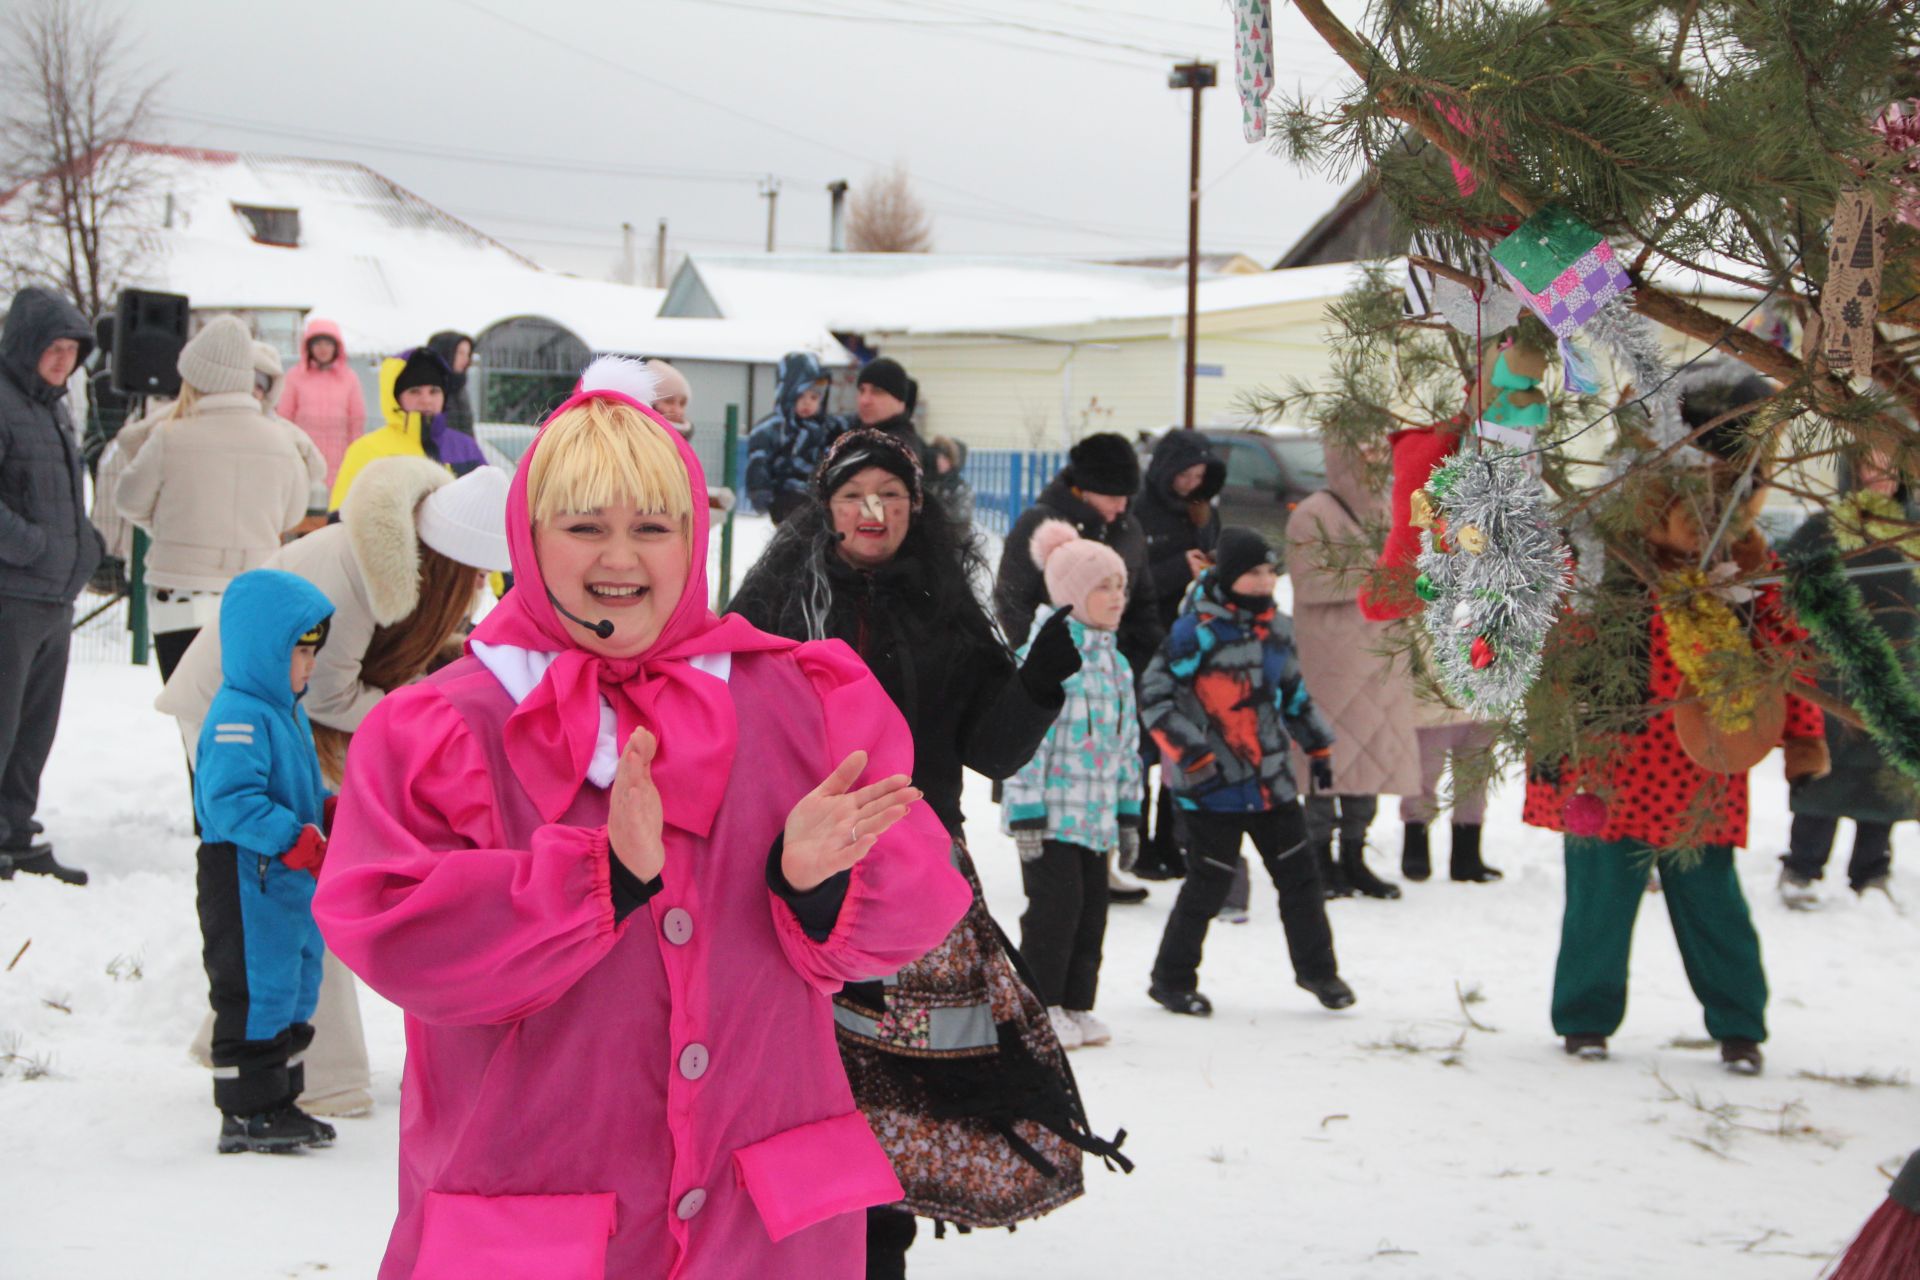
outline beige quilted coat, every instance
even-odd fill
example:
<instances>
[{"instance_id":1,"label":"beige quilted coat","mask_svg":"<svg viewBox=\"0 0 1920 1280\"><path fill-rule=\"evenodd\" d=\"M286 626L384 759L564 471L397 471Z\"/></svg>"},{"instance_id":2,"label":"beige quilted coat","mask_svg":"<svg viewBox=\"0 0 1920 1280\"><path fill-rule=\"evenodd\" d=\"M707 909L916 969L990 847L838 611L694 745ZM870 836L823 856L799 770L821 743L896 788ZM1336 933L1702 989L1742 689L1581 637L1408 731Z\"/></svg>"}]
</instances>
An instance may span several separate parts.
<instances>
[{"instance_id":1,"label":"beige quilted coat","mask_svg":"<svg viewBox=\"0 0 1920 1280\"><path fill-rule=\"evenodd\" d=\"M1333 769L1337 794L1408 795L1421 792L1416 725L1435 723L1432 711L1419 705L1397 624L1368 622L1358 609L1357 591L1376 554L1375 542L1361 522L1378 525L1386 515L1384 497L1368 492L1356 459L1342 451L1327 450L1328 487L1302 501L1293 512L1287 528L1287 570L1292 580L1295 632L1299 661L1312 700L1334 728Z\"/></svg>"}]
</instances>

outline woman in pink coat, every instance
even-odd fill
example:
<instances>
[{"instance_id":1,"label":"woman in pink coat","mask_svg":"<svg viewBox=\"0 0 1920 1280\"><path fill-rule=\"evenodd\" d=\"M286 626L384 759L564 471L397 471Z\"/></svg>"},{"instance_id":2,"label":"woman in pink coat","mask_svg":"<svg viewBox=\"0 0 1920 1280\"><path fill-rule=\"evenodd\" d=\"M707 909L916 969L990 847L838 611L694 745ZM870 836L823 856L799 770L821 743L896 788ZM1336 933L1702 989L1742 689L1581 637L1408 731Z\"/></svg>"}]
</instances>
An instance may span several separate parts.
<instances>
[{"instance_id":1,"label":"woman in pink coat","mask_svg":"<svg viewBox=\"0 0 1920 1280\"><path fill-rule=\"evenodd\" d=\"M707 609L705 477L690 447L648 408L650 375L601 360L544 426L513 480L506 514L516 586L474 632L467 658L382 700L356 735L315 913L330 946L363 980L407 1011L408 1054L402 1090L399 1213L380 1274L384 1279L861 1276L865 1209L903 1195L887 1158L854 1104L836 1050L830 995L844 983L890 974L939 943L970 904L940 824L910 785L911 745L903 720L866 668L839 642L796 644Z\"/></svg>"},{"instance_id":2,"label":"woman in pink coat","mask_svg":"<svg viewBox=\"0 0 1920 1280\"><path fill-rule=\"evenodd\" d=\"M333 480L350 445L364 432L366 411L364 391L350 365L339 326L331 320L316 318L307 322L299 360L287 371L276 412L304 430L327 460L327 481Z\"/></svg>"}]
</instances>

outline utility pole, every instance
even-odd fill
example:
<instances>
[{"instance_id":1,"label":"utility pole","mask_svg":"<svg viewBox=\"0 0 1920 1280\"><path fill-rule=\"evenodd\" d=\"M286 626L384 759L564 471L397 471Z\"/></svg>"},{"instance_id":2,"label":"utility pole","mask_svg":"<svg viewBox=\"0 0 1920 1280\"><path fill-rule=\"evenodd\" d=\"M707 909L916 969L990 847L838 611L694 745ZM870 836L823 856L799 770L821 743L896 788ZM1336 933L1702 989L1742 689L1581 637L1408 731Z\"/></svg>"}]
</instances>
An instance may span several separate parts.
<instances>
[{"instance_id":1,"label":"utility pole","mask_svg":"<svg viewBox=\"0 0 1920 1280\"><path fill-rule=\"evenodd\" d=\"M621 226L623 248L620 271L620 283L631 285L636 284L636 267L633 223L623 222Z\"/></svg>"},{"instance_id":2,"label":"utility pole","mask_svg":"<svg viewBox=\"0 0 1920 1280\"><path fill-rule=\"evenodd\" d=\"M667 245L668 219L664 217L658 219L657 229L655 261L655 287L663 289L667 287Z\"/></svg>"},{"instance_id":3,"label":"utility pole","mask_svg":"<svg viewBox=\"0 0 1920 1280\"><path fill-rule=\"evenodd\" d=\"M777 201L781 186L779 178L773 175L769 175L760 181L759 194L768 201L768 213L766 251L771 254L775 251L775 236Z\"/></svg>"},{"instance_id":4,"label":"utility pole","mask_svg":"<svg viewBox=\"0 0 1920 1280\"><path fill-rule=\"evenodd\" d=\"M1183 384L1183 426L1189 430L1195 427L1195 384L1197 360L1197 296L1201 154L1201 91L1217 84L1217 64L1196 61L1175 65L1169 77L1169 88L1191 91L1191 117L1186 327L1186 344Z\"/></svg>"}]
</instances>

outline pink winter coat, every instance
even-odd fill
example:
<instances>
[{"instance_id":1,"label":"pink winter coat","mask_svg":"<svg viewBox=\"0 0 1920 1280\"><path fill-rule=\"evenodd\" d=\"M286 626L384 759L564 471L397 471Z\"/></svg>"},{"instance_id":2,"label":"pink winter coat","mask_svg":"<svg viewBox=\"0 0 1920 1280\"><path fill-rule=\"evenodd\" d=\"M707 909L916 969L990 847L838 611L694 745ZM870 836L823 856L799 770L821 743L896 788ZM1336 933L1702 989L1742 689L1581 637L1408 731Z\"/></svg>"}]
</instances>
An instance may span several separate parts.
<instances>
[{"instance_id":1,"label":"pink winter coat","mask_svg":"<svg viewBox=\"0 0 1920 1280\"><path fill-rule=\"evenodd\" d=\"M325 457L329 482L337 472L349 446L364 432L366 412L364 394L359 380L351 368L339 326L333 321L315 318L306 325L299 358L286 373L276 412L304 430ZM306 351L312 338L333 337L339 349L335 361L323 368L315 366Z\"/></svg>"},{"instance_id":2,"label":"pink winter coat","mask_svg":"<svg viewBox=\"0 0 1920 1280\"><path fill-rule=\"evenodd\" d=\"M538 634L559 654L520 703L489 666L472 656L381 701L357 732L314 913L333 950L371 986L405 1009L408 1053L402 1088L399 1214L380 1275L385 1280L473 1277L579 1280L589 1277L859 1277L864 1271L864 1208L901 1197L890 1163L852 1099L837 1051L829 996L843 983L889 974L940 943L971 902L937 818L921 803L856 866L832 932L816 943L768 884L769 851L793 805L854 748L871 752L866 781L912 768L906 724L860 661L839 642L794 646L705 611L706 503L696 504L691 578L680 608L638 674L580 657L548 605L530 541L523 465L510 492L508 518L517 587L494 611L518 617L476 634L476 651L495 661L487 636L512 644ZM655 771L667 809L667 858L658 893L623 920L615 920L606 829L608 793L589 779L595 727L573 716L549 745L538 737L578 704L596 721L600 695L641 688L617 713L623 741L636 708L661 739ZM699 773L661 776L677 750ZM696 494L705 480L684 441L680 446ZM720 656L663 659L710 644Z\"/></svg>"}]
</instances>

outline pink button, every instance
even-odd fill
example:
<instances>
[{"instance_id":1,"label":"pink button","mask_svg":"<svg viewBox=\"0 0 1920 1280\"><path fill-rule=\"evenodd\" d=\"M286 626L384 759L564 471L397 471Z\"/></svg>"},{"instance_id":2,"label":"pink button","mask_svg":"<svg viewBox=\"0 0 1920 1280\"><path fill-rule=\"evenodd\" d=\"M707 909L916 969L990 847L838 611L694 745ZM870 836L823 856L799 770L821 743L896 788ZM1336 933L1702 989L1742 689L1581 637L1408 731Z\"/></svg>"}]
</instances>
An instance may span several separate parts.
<instances>
[{"instance_id":1,"label":"pink button","mask_svg":"<svg viewBox=\"0 0 1920 1280\"><path fill-rule=\"evenodd\" d=\"M679 1201L676 1207L677 1217L683 1221L691 1219L699 1213L706 1203L707 1193L703 1188L694 1188L685 1194Z\"/></svg>"},{"instance_id":2,"label":"pink button","mask_svg":"<svg viewBox=\"0 0 1920 1280\"><path fill-rule=\"evenodd\" d=\"M675 907L666 912L662 920L662 931L667 940L673 945L684 946L690 941L693 934L693 921L690 913L684 909Z\"/></svg>"},{"instance_id":3,"label":"pink button","mask_svg":"<svg viewBox=\"0 0 1920 1280\"><path fill-rule=\"evenodd\" d=\"M707 1047L699 1043L691 1043L684 1048L679 1058L679 1071L686 1080L697 1080L705 1074L710 1062L710 1055Z\"/></svg>"}]
</instances>

